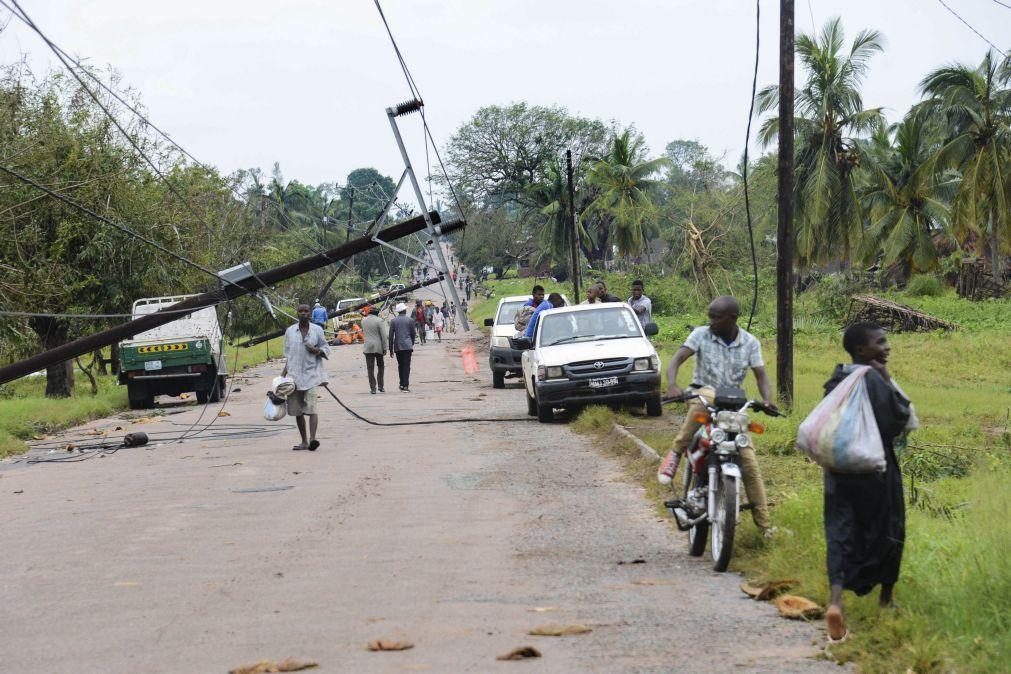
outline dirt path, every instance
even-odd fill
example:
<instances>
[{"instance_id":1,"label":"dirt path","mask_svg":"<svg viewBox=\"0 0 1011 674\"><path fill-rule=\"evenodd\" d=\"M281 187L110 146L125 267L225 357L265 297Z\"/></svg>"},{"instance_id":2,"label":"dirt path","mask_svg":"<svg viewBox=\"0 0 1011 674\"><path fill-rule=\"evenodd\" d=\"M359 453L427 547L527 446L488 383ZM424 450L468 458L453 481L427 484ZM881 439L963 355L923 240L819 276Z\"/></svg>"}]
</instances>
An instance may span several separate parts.
<instances>
[{"instance_id":1,"label":"dirt path","mask_svg":"<svg viewBox=\"0 0 1011 674\"><path fill-rule=\"evenodd\" d=\"M459 338L417 347L411 394L399 393L389 360L387 394L370 396L358 347L337 347L329 365L333 390L362 415L382 421L491 416L514 417L525 421L378 428L353 420L329 398L322 402L321 449L316 453L290 451L296 436L288 418L274 425L280 434L193 439L71 464L0 463L0 550L4 550L0 601L0 658L5 672L222 672L243 663L301 655L321 663L321 672L600 671L831 671L836 666L811 658L821 634L809 626L776 618L772 607L747 600L737 588L738 576L713 574L705 563L685 556L685 545L622 476L619 466L560 423L545 426L527 420L520 390L492 390L483 360L479 378L462 375ZM280 364L250 370L234 383L222 429L267 426L260 416L263 392ZM198 408L183 406L184 411L145 425L113 418L87 426L177 432L197 419ZM557 638L527 636L527 630L549 622L588 624L589 634ZM416 647L398 653L369 653L364 644L380 637L408 638ZM544 657L525 663L497 662L494 657L522 645L536 645ZM643 558L645 564L617 564Z\"/></svg>"}]
</instances>

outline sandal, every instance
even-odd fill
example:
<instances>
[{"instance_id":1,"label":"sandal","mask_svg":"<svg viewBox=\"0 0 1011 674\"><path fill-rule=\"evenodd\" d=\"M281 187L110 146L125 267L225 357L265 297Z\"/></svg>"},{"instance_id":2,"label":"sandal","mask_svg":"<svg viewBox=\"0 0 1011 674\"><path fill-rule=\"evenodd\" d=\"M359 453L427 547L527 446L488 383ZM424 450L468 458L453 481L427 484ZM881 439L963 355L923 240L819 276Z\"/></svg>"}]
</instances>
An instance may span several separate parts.
<instances>
[{"instance_id":1,"label":"sandal","mask_svg":"<svg viewBox=\"0 0 1011 674\"><path fill-rule=\"evenodd\" d=\"M309 443L308 447L308 451L315 451L319 448L320 444L321 443L317 440L313 440Z\"/></svg>"},{"instance_id":2,"label":"sandal","mask_svg":"<svg viewBox=\"0 0 1011 674\"><path fill-rule=\"evenodd\" d=\"M298 444L292 447L293 452L294 451L306 450L307 446L303 444Z\"/></svg>"}]
</instances>

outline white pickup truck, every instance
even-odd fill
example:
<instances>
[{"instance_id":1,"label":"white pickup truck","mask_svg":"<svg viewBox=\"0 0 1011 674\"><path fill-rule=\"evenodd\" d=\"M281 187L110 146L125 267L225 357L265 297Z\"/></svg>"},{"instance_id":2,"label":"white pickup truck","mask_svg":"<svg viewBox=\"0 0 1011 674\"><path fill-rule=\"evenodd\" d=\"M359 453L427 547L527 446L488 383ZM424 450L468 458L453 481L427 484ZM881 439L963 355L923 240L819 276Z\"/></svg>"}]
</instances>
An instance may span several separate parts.
<instances>
[{"instance_id":1,"label":"white pickup truck","mask_svg":"<svg viewBox=\"0 0 1011 674\"><path fill-rule=\"evenodd\" d=\"M657 326L652 322L643 327L630 306L625 303L608 303L555 308L543 311L539 318L532 347L521 355L529 414L542 422L551 422L555 408L578 408L592 404L645 404L648 416L662 415L660 360L648 337L657 334Z\"/></svg>"}]
</instances>

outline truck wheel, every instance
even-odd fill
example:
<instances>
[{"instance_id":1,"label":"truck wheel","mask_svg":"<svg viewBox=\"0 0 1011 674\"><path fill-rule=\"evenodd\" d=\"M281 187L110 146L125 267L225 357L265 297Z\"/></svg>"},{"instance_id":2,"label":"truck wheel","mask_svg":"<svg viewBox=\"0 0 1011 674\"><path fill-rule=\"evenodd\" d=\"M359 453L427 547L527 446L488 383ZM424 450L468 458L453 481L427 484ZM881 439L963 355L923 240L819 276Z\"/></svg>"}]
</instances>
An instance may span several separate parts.
<instances>
[{"instance_id":1,"label":"truck wheel","mask_svg":"<svg viewBox=\"0 0 1011 674\"><path fill-rule=\"evenodd\" d=\"M553 408L550 404L546 405L542 404L538 401L536 401L537 417L539 422L544 423L551 423L554 418Z\"/></svg>"},{"instance_id":2,"label":"truck wheel","mask_svg":"<svg viewBox=\"0 0 1011 674\"><path fill-rule=\"evenodd\" d=\"M646 403L646 412L648 416L655 417L662 416L663 410L660 396L659 395L654 398L649 399Z\"/></svg>"},{"instance_id":3,"label":"truck wheel","mask_svg":"<svg viewBox=\"0 0 1011 674\"><path fill-rule=\"evenodd\" d=\"M216 378L214 388L209 393L209 403L216 403L220 401L224 395L226 383L224 375L220 375Z\"/></svg>"},{"instance_id":4,"label":"truck wheel","mask_svg":"<svg viewBox=\"0 0 1011 674\"><path fill-rule=\"evenodd\" d=\"M153 395L150 394L147 385L143 383L128 383L127 388L129 405L130 409L148 409L153 407Z\"/></svg>"},{"instance_id":5,"label":"truck wheel","mask_svg":"<svg viewBox=\"0 0 1011 674\"><path fill-rule=\"evenodd\" d=\"M501 389L505 388L505 372L493 372L492 374L493 388L497 389Z\"/></svg>"},{"instance_id":6,"label":"truck wheel","mask_svg":"<svg viewBox=\"0 0 1011 674\"><path fill-rule=\"evenodd\" d=\"M198 404L205 405L209 402L210 396L210 392L203 390L196 390L196 396Z\"/></svg>"},{"instance_id":7,"label":"truck wheel","mask_svg":"<svg viewBox=\"0 0 1011 674\"><path fill-rule=\"evenodd\" d=\"M530 394L524 390L527 402L527 410L529 416L538 416L538 411L536 401Z\"/></svg>"}]
</instances>

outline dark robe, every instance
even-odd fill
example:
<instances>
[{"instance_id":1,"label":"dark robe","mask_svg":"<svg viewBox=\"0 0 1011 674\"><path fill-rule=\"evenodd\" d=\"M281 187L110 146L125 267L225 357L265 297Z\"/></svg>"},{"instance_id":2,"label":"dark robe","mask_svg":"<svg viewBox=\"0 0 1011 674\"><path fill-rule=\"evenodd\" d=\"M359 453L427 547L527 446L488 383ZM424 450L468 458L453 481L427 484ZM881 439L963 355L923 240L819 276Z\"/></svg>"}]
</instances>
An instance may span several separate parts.
<instances>
[{"instance_id":1,"label":"dark robe","mask_svg":"<svg viewBox=\"0 0 1011 674\"><path fill-rule=\"evenodd\" d=\"M902 478L894 449L894 440L903 433L910 416L910 403L874 370L866 374L866 387L884 447L886 466L885 473L846 474L824 471L824 522L826 535L828 576L831 585L839 585L860 595L868 594L877 584L894 584L898 579L905 535L905 517ZM852 365L839 365L824 388L827 395L858 366Z\"/></svg>"}]
</instances>

